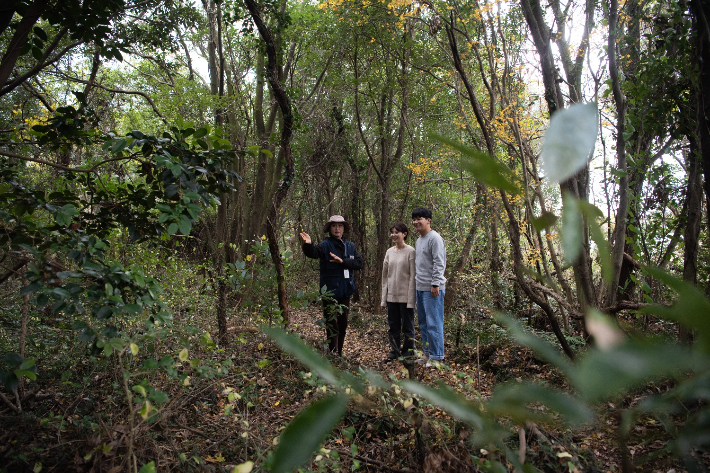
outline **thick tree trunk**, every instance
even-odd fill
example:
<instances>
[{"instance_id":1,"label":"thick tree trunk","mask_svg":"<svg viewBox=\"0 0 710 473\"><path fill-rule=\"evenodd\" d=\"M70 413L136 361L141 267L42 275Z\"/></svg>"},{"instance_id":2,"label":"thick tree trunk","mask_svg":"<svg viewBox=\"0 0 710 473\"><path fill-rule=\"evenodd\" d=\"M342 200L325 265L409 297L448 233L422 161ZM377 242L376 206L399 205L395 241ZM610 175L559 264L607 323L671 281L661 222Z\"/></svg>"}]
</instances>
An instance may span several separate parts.
<instances>
[{"instance_id":1,"label":"thick tree trunk","mask_svg":"<svg viewBox=\"0 0 710 473\"><path fill-rule=\"evenodd\" d=\"M694 56L699 72L699 82L697 86L698 102L698 135L700 159L704 176L704 188L707 205L710 209L710 76L710 0L691 0L690 4L693 15L693 28L695 32L695 45L696 51ZM708 221L708 228L710 228L710 210L705 214Z\"/></svg>"},{"instance_id":2,"label":"thick tree trunk","mask_svg":"<svg viewBox=\"0 0 710 473\"><path fill-rule=\"evenodd\" d=\"M30 5L22 19L19 23L4 55L0 63L0 90L4 87L8 80L20 55L21 50L25 44L34 24L37 22L49 3L49 0L36 0ZM8 17L12 18L11 13Z\"/></svg>"}]
</instances>

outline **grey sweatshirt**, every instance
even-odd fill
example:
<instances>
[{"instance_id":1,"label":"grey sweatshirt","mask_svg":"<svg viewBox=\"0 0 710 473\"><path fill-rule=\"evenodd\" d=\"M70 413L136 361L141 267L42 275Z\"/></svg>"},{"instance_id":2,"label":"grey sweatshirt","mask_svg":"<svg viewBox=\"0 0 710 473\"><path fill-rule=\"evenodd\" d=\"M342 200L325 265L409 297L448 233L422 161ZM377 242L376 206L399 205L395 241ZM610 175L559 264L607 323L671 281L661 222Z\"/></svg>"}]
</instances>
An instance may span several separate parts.
<instances>
[{"instance_id":1,"label":"grey sweatshirt","mask_svg":"<svg viewBox=\"0 0 710 473\"><path fill-rule=\"evenodd\" d=\"M430 291L432 286L439 286L439 290L445 290L445 286L446 280L444 276L446 265L446 250L444 241L440 235L435 230L430 230L427 234L419 237L416 243L416 290L421 291Z\"/></svg>"}]
</instances>

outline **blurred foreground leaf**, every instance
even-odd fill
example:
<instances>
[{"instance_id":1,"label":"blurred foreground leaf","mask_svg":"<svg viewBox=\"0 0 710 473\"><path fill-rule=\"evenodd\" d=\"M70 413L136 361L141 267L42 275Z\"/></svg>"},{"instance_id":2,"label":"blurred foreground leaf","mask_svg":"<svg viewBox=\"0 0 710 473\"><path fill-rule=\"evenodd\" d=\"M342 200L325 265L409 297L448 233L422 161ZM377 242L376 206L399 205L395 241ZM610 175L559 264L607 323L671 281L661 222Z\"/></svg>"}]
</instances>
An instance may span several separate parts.
<instances>
[{"instance_id":1,"label":"blurred foreground leaf","mask_svg":"<svg viewBox=\"0 0 710 473\"><path fill-rule=\"evenodd\" d=\"M489 187L500 189L506 192L514 194L520 194L520 189L517 183L517 177L510 169L488 154L479 150L464 145L460 143L432 133L432 138L458 151L462 154L462 158L461 163L463 168L473 176L476 181Z\"/></svg>"},{"instance_id":2,"label":"blurred foreground leaf","mask_svg":"<svg viewBox=\"0 0 710 473\"><path fill-rule=\"evenodd\" d=\"M678 322L694 330L697 335L696 344L705 354L710 354L710 300L699 290L694 286L657 268L646 267L645 269L649 274L677 292L678 296L672 306L653 305L642 308L641 313L656 315L668 320Z\"/></svg>"},{"instance_id":3,"label":"blurred foreground leaf","mask_svg":"<svg viewBox=\"0 0 710 473\"><path fill-rule=\"evenodd\" d=\"M525 383L511 382L497 387L486 406L487 411L494 415L509 417L516 423L523 424L530 421L549 425L561 423L570 426L576 426L593 421L593 411L580 400L558 390L536 383ZM537 405L542 405L548 408L547 411L540 410Z\"/></svg>"},{"instance_id":4,"label":"blurred foreground leaf","mask_svg":"<svg viewBox=\"0 0 710 473\"><path fill-rule=\"evenodd\" d=\"M637 388L649 382L663 380L670 378L682 379L694 369L695 361L689 349L676 345L654 342L632 340L606 350L593 350L580 359L570 379L583 397L589 402L598 402L622 395L631 389Z\"/></svg>"},{"instance_id":5,"label":"blurred foreground leaf","mask_svg":"<svg viewBox=\"0 0 710 473\"><path fill-rule=\"evenodd\" d=\"M294 335L289 334L282 330L274 328L265 328L264 332L271 338L284 350L291 354L325 381L334 386L341 386L342 384L329 362L304 343L301 339Z\"/></svg>"},{"instance_id":6,"label":"blurred foreground leaf","mask_svg":"<svg viewBox=\"0 0 710 473\"><path fill-rule=\"evenodd\" d=\"M541 153L542 165L545 176L553 182L559 183L568 179L585 167L594 147L598 132L597 103L588 103L586 104L575 104L565 109L558 111L552 116L549 127L545 135Z\"/></svg>"},{"instance_id":7,"label":"blurred foreground leaf","mask_svg":"<svg viewBox=\"0 0 710 473\"><path fill-rule=\"evenodd\" d=\"M275 473L287 472L292 470L310 459L312 454L318 447L326 436L341 419L347 408L348 397L342 393L317 400L301 411L289 424L281 435L278 446L274 452L269 470Z\"/></svg>"}]
</instances>

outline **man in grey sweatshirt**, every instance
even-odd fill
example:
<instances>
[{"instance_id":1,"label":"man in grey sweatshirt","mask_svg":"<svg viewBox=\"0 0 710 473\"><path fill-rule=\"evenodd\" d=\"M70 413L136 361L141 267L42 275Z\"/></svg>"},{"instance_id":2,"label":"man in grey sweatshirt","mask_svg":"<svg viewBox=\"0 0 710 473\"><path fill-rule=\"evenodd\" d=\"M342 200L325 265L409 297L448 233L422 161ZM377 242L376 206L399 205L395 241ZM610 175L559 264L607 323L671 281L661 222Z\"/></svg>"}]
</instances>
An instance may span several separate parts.
<instances>
[{"instance_id":1,"label":"man in grey sweatshirt","mask_svg":"<svg viewBox=\"0 0 710 473\"><path fill-rule=\"evenodd\" d=\"M418 322L420 329L424 351L424 355L419 361L430 366L429 360L440 361L444 359L444 307L446 255L445 243L441 236L431 228L432 213L428 208L420 207L413 210L412 215L412 223L419 236L416 245L416 291Z\"/></svg>"}]
</instances>

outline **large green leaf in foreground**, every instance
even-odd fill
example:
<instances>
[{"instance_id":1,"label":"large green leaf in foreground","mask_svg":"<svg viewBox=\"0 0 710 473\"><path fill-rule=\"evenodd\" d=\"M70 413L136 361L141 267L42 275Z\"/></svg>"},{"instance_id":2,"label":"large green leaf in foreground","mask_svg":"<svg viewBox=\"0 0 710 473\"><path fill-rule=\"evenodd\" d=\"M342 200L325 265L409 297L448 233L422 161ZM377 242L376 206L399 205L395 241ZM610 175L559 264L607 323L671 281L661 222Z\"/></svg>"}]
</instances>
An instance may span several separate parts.
<instances>
[{"instance_id":1,"label":"large green leaf in foreground","mask_svg":"<svg viewBox=\"0 0 710 473\"><path fill-rule=\"evenodd\" d=\"M345 394L338 394L320 399L312 403L295 417L282 433L278 446L273 455L270 470L275 473L288 472L309 460L312 454L340 420L346 411L348 398Z\"/></svg>"}]
</instances>

